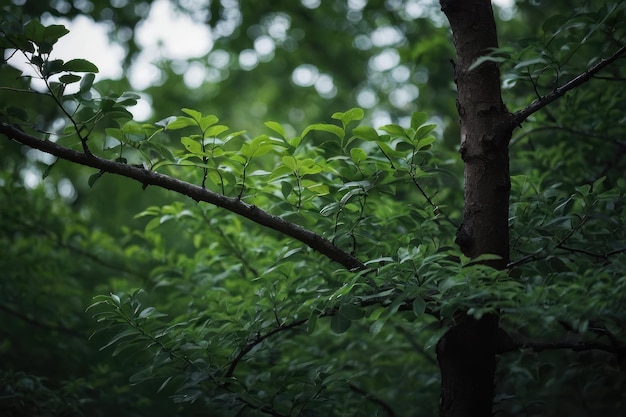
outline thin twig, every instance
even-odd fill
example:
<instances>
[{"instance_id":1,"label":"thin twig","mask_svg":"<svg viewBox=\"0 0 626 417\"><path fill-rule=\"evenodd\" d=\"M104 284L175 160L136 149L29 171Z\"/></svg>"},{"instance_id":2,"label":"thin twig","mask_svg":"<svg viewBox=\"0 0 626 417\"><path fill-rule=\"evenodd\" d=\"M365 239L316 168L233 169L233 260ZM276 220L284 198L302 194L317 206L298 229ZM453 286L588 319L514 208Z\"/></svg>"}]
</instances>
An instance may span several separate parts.
<instances>
[{"instance_id":1,"label":"thin twig","mask_svg":"<svg viewBox=\"0 0 626 417\"><path fill-rule=\"evenodd\" d=\"M437 360L431 355L427 353L423 347L414 339L412 334L401 326L396 326L396 330L404 336L413 348L415 350L423 356L427 361L436 366L438 366Z\"/></svg>"},{"instance_id":2,"label":"thin twig","mask_svg":"<svg viewBox=\"0 0 626 417\"><path fill-rule=\"evenodd\" d=\"M138 270L134 270L124 265L105 260L91 252L66 242L55 233L51 231L33 224L20 218L13 216L9 214L11 221L30 229L34 232L42 235L51 240L56 247L62 247L72 252L88 259L92 262L103 267L132 276L138 276L145 280L144 278L144 274Z\"/></svg>"},{"instance_id":3,"label":"thin twig","mask_svg":"<svg viewBox=\"0 0 626 417\"><path fill-rule=\"evenodd\" d=\"M626 355L626 346L613 346L598 342L576 341L558 341L554 342L534 341L514 341L506 350L500 353L510 352L519 349L531 349L536 352L539 352L551 350L565 350L580 351L599 350L618 355Z\"/></svg>"},{"instance_id":4,"label":"thin twig","mask_svg":"<svg viewBox=\"0 0 626 417\"><path fill-rule=\"evenodd\" d=\"M617 249L615 250L604 253L595 252L583 249L568 247L570 246L561 245L560 248L569 252L578 253L584 254L590 256L597 258L607 259L612 256L622 253L626 252L626 248Z\"/></svg>"},{"instance_id":5,"label":"thin twig","mask_svg":"<svg viewBox=\"0 0 626 417\"><path fill-rule=\"evenodd\" d=\"M581 136L587 138L594 138L599 139L617 144L620 144L618 139L611 137L607 135L594 132L582 131L571 128L565 126L557 125L552 126L544 126L538 127L522 133L514 138L511 142L513 143L518 141L530 135L541 131L552 130L560 130L569 133Z\"/></svg>"},{"instance_id":6,"label":"thin twig","mask_svg":"<svg viewBox=\"0 0 626 417\"><path fill-rule=\"evenodd\" d=\"M50 96L72 124L77 135L80 140L83 150L86 155L91 155L92 153L87 144L88 136L83 136L81 127L80 129L77 123L73 117L65 108L63 104L59 99L54 93L50 84L49 83L48 78L42 76L42 77L49 92L49 96Z\"/></svg>"},{"instance_id":7,"label":"thin twig","mask_svg":"<svg viewBox=\"0 0 626 417\"><path fill-rule=\"evenodd\" d=\"M434 214L436 215L440 214L443 218L453 226L458 229L459 225L454 222L451 218L444 213L439 206L435 204L418 182L416 177L414 173L410 174L412 181L429 204L433 209Z\"/></svg>"},{"instance_id":8,"label":"thin twig","mask_svg":"<svg viewBox=\"0 0 626 417\"><path fill-rule=\"evenodd\" d=\"M210 229L215 231L220 237L224 243L227 247L241 263L246 270L251 273L253 278L256 278L260 276L259 271L250 263L246 257L245 250L239 247L224 231L218 224L211 224L210 220L207 216L205 212L202 212L201 215L207 225Z\"/></svg>"},{"instance_id":9,"label":"thin twig","mask_svg":"<svg viewBox=\"0 0 626 417\"><path fill-rule=\"evenodd\" d=\"M622 46L609 57L601 60L586 71L580 74L562 86L556 88L550 93L534 101L525 108L514 113L511 122L511 127L519 126L523 122L531 115L563 96L569 91L583 84L591 79L600 71L615 61L626 52L626 46Z\"/></svg>"},{"instance_id":10,"label":"thin twig","mask_svg":"<svg viewBox=\"0 0 626 417\"><path fill-rule=\"evenodd\" d=\"M269 406L260 406L256 405L244 398L240 396L238 396L237 400L246 406L252 409L257 410L274 417L288 417L288 416L280 413L271 407Z\"/></svg>"},{"instance_id":11,"label":"thin twig","mask_svg":"<svg viewBox=\"0 0 626 417\"><path fill-rule=\"evenodd\" d=\"M287 330L291 330L297 327L302 325L308 321L308 317L307 319L301 319L294 322L288 324L284 324L271 330L264 334L258 334L254 339L249 342L243 347L232 361L228 369L224 375L224 377L228 378L232 377L237 366L246 354L250 352L253 348L261 343L268 338L280 332Z\"/></svg>"},{"instance_id":12,"label":"thin twig","mask_svg":"<svg viewBox=\"0 0 626 417\"><path fill-rule=\"evenodd\" d=\"M25 314L5 305L0 304L0 310L17 318L32 326L42 329L50 331L57 332L71 336L79 338L86 339L86 335L85 335L78 331L73 329L57 325L48 324L34 319L30 317Z\"/></svg>"},{"instance_id":13,"label":"thin twig","mask_svg":"<svg viewBox=\"0 0 626 417\"><path fill-rule=\"evenodd\" d=\"M547 253L547 248L551 245L547 244L542 248L517 260L507 263L507 270L533 261L544 259L552 253ZM580 230L589 218L589 214L585 214L581 221L574 227L562 238L555 244L553 250L563 249L563 244L575 233ZM545 255L540 256L541 253L545 253Z\"/></svg>"},{"instance_id":14,"label":"thin twig","mask_svg":"<svg viewBox=\"0 0 626 417\"><path fill-rule=\"evenodd\" d=\"M626 77L614 77L598 76L594 76L593 78L601 80L611 81L615 81L622 82L626 81Z\"/></svg>"},{"instance_id":15,"label":"thin twig","mask_svg":"<svg viewBox=\"0 0 626 417\"><path fill-rule=\"evenodd\" d=\"M391 406L379 398L375 396L361 388L352 383L348 383L351 390L363 396L372 403L376 404L382 408L385 412L388 417L394 417L395 413Z\"/></svg>"},{"instance_id":16,"label":"thin twig","mask_svg":"<svg viewBox=\"0 0 626 417\"><path fill-rule=\"evenodd\" d=\"M263 334L257 334L256 337L243 346L239 352L232 361L228 369L225 374L225 377L232 377L240 361L255 347L270 337L283 331L292 330L307 323L309 319L305 318L306 319L301 319L288 324L283 323ZM375 298L369 298L358 303L359 306L364 307L381 304L385 301L385 298L373 297ZM332 308L321 312L317 317L326 317L334 315L338 312L338 308ZM399 306L398 311L407 311L412 309L412 299L409 299ZM425 313L438 317L434 312L427 308ZM426 301L430 299L425 296Z\"/></svg>"}]
</instances>

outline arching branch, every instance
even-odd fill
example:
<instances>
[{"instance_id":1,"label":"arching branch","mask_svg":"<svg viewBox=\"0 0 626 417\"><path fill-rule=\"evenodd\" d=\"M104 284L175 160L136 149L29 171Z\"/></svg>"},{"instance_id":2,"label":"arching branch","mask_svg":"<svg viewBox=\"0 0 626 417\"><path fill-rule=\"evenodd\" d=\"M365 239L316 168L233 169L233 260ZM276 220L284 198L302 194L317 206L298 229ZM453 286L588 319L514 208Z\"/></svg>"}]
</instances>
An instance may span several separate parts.
<instances>
[{"instance_id":1,"label":"arching branch","mask_svg":"<svg viewBox=\"0 0 626 417\"><path fill-rule=\"evenodd\" d=\"M626 53L626 46L622 46L609 57L601 60L586 71L573 78L573 79L561 86L556 88L548 94L534 101L525 108L514 113L512 119L512 127L518 126L523 122L531 115L563 96L569 91L587 82L603 69L615 61L621 56Z\"/></svg>"},{"instance_id":2,"label":"arching branch","mask_svg":"<svg viewBox=\"0 0 626 417\"><path fill-rule=\"evenodd\" d=\"M620 356L626 355L626 347L622 346L614 346L599 342L585 341L557 341L553 342L535 341L518 341L509 345L498 353L504 353L519 349L531 349L536 352L548 351L549 350L566 350L579 351L600 350Z\"/></svg>"},{"instance_id":3,"label":"arching branch","mask_svg":"<svg viewBox=\"0 0 626 417\"><path fill-rule=\"evenodd\" d=\"M267 339L280 332L287 330L292 330L308 322L308 318L306 319L302 319L286 324L281 325L263 334L258 334L254 339L249 341L238 353L229 366L229 367L224 376L228 378L232 377L237 366L244 356L250 352L255 347Z\"/></svg>"},{"instance_id":4,"label":"arching branch","mask_svg":"<svg viewBox=\"0 0 626 417\"><path fill-rule=\"evenodd\" d=\"M106 160L89 153L80 152L30 135L7 123L0 123L0 132L8 138L30 147L50 154L62 159L101 170L101 171L122 176L136 180L145 186L151 185L170 190L189 197L198 202L202 201L225 209L249 219L258 224L270 228L301 242L350 270L358 270L365 269L365 265L356 257L336 246L330 241L311 231L277 216L272 215L253 205L236 198L225 196L184 181L156 172L118 162Z\"/></svg>"},{"instance_id":5,"label":"arching branch","mask_svg":"<svg viewBox=\"0 0 626 417\"><path fill-rule=\"evenodd\" d=\"M49 324L32 318L25 314L6 305L0 304L0 310L28 324L37 328L49 331L56 332L78 338L82 339L86 339L86 335L74 329L58 325Z\"/></svg>"}]
</instances>

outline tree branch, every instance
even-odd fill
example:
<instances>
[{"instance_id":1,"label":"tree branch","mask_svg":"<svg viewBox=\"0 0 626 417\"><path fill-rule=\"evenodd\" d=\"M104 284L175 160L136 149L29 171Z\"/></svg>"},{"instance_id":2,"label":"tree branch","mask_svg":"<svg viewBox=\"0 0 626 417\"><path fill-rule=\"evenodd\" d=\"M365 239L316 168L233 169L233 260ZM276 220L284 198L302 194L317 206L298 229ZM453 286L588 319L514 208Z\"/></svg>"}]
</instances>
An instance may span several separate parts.
<instances>
[{"instance_id":1,"label":"tree branch","mask_svg":"<svg viewBox=\"0 0 626 417\"><path fill-rule=\"evenodd\" d=\"M277 216L272 215L253 205L246 203L239 199L222 195L184 181L156 172L117 162L106 160L89 153L81 152L30 135L7 123L0 123L0 132L9 138L30 147L72 162L98 169L102 171L130 178L142 183L144 187L152 185L176 192L189 197L196 201L202 201L225 209L249 219L258 224L270 228L301 242L350 270L363 270L365 266L359 259L336 246L330 241L311 231Z\"/></svg>"},{"instance_id":2,"label":"tree branch","mask_svg":"<svg viewBox=\"0 0 626 417\"><path fill-rule=\"evenodd\" d=\"M626 248L622 248L603 253L601 252L596 252L589 250L570 247L562 244L554 248L563 250L563 253L551 252L547 252L545 247L533 253L528 254L507 264L507 269L509 269L532 262L542 260L552 255L561 255L567 253L578 253L587 255L599 259L609 260L613 256L626 252Z\"/></svg>"},{"instance_id":3,"label":"tree branch","mask_svg":"<svg viewBox=\"0 0 626 417\"><path fill-rule=\"evenodd\" d=\"M438 363L435 357L430 354L414 339L412 334L403 327L399 325L395 327L397 331L403 335L407 340L414 350L420 354L430 363L438 367Z\"/></svg>"},{"instance_id":4,"label":"tree branch","mask_svg":"<svg viewBox=\"0 0 626 417\"><path fill-rule=\"evenodd\" d=\"M236 368L245 355L249 353L253 348L272 336L286 330L292 330L308 322L310 318L305 318L287 324L283 323L263 334L257 334L257 336L244 345L236 356L231 362L224 376L227 377L232 377ZM357 303L360 307L365 307L379 304L383 305L385 298L372 297ZM412 304L414 299L407 299L398 307L398 311L408 311L412 310ZM337 307L322 311L318 316L319 318L332 316L338 312ZM436 364L435 360L429 356L421 349L416 349L425 355L426 359ZM439 318L438 314L427 308L425 313L437 318ZM398 330L408 338L408 332L398 326ZM409 338L410 343L417 348L417 344L412 343ZM425 300L429 300L426 296Z\"/></svg>"},{"instance_id":5,"label":"tree branch","mask_svg":"<svg viewBox=\"0 0 626 417\"><path fill-rule=\"evenodd\" d=\"M65 242L62 238L52 231L46 229L38 226L30 222L9 214L10 221L24 226L40 236L50 240L55 246L64 248L71 252L86 258L93 263L106 268L132 276L140 277L144 281L146 281L145 274L138 269L136 270L124 265L103 259L89 251Z\"/></svg>"},{"instance_id":6,"label":"tree branch","mask_svg":"<svg viewBox=\"0 0 626 417\"><path fill-rule=\"evenodd\" d=\"M605 253L595 252L589 250L570 247L569 246L561 245L560 248L566 251L574 253L579 253L587 255L596 258L607 259L615 255L626 252L626 248L622 248L613 250Z\"/></svg>"},{"instance_id":7,"label":"tree branch","mask_svg":"<svg viewBox=\"0 0 626 417\"><path fill-rule=\"evenodd\" d=\"M500 353L504 353L520 349L531 349L536 352L540 352L550 350L568 350L577 351L600 350L620 356L626 355L626 346L613 346L597 342L592 342L578 341L580 342L570 341L547 342L539 341L515 341Z\"/></svg>"},{"instance_id":8,"label":"tree branch","mask_svg":"<svg viewBox=\"0 0 626 417\"><path fill-rule=\"evenodd\" d=\"M583 84L591 79L600 71L615 61L626 52L626 46L622 46L608 58L603 59L581 74L580 74L562 86L556 88L550 93L534 101L525 108L514 113L512 119L512 127L518 126L523 122L531 115L563 96L569 91Z\"/></svg>"},{"instance_id":9,"label":"tree branch","mask_svg":"<svg viewBox=\"0 0 626 417\"><path fill-rule=\"evenodd\" d=\"M262 335L260 334L255 338L244 346L230 364L230 365L224 376L228 378L232 377L237 366L244 356L252 350L256 346L261 343L268 338L282 331L287 330L291 330L307 322L308 318L306 319L301 319L291 323L282 325L273 329Z\"/></svg>"},{"instance_id":10,"label":"tree branch","mask_svg":"<svg viewBox=\"0 0 626 417\"><path fill-rule=\"evenodd\" d=\"M269 406L258 406L247 400L241 396L238 396L238 401L239 401L247 407L264 413L272 416L273 417L288 417L288 416L280 413Z\"/></svg>"},{"instance_id":11,"label":"tree branch","mask_svg":"<svg viewBox=\"0 0 626 417\"><path fill-rule=\"evenodd\" d=\"M78 331L73 329L57 325L53 325L41 322L30 317L16 310L5 305L0 304L0 310L17 318L23 321L28 324L41 329L49 331L57 332L77 338L86 339L85 335Z\"/></svg>"},{"instance_id":12,"label":"tree branch","mask_svg":"<svg viewBox=\"0 0 626 417\"><path fill-rule=\"evenodd\" d=\"M379 406L384 410L385 414L389 417L394 417L395 413L389 404L388 404L379 398L375 396L361 388L352 383L348 383L351 390L361 395L366 399Z\"/></svg>"},{"instance_id":13,"label":"tree branch","mask_svg":"<svg viewBox=\"0 0 626 417\"><path fill-rule=\"evenodd\" d=\"M513 144L537 132L555 130L563 131L575 135L581 136L585 138L592 138L599 139L606 142L610 142L621 146L625 145L619 140L614 137L608 135L597 133L598 132L583 131L560 125L549 125L547 126L541 126L524 132L517 136L512 139L511 144Z\"/></svg>"}]
</instances>

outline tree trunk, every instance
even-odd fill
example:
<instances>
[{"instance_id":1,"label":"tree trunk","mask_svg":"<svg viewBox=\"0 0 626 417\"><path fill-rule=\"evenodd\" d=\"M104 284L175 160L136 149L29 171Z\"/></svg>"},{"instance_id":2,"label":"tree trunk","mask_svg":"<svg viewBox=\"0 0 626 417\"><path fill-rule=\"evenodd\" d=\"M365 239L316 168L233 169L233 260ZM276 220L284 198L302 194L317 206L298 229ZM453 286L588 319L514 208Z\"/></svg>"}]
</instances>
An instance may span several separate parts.
<instances>
[{"instance_id":1,"label":"tree trunk","mask_svg":"<svg viewBox=\"0 0 626 417\"><path fill-rule=\"evenodd\" d=\"M496 366L496 358L494 348L496 344L497 318L493 316L483 316L479 321L467 316L461 316L460 320L441 338L437 346L437 355L442 379L440 411L441 416L487 417L492 415L492 404L494 388L494 377Z\"/></svg>"},{"instance_id":2,"label":"tree trunk","mask_svg":"<svg viewBox=\"0 0 626 417\"><path fill-rule=\"evenodd\" d=\"M464 254L472 258L486 253L499 255L500 259L488 263L495 268L505 268L509 258L508 209L510 188L508 157L508 146L511 136L510 115L501 98L499 70L494 62L486 62L470 71L469 67L480 57L489 52L489 48L497 47L497 33L490 0L441 0L440 4L450 23L457 55L455 66L455 82L457 86L457 108L460 119L461 144L460 150L464 165L464 208L463 221L457 233L457 242ZM454 326L442 337L436 349L442 378L442 393L440 415L447 417L491 417L496 359L501 332L496 316L486 316L477 320L458 311Z\"/></svg>"}]
</instances>

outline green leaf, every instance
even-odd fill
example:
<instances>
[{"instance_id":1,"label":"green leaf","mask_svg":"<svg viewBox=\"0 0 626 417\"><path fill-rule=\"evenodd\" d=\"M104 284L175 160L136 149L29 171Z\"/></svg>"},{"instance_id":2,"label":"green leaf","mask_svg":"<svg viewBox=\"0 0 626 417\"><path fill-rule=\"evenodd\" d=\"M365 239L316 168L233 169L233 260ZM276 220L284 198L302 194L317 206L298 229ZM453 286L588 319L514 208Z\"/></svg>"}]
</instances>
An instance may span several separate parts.
<instances>
[{"instance_id":1,"label":"green leaf","mask_svg":"<svg viewBox=\"0 0 626 417\"><path fill-rule=\"evenodd\" d=\"M157 312L154 307L148 307L144 309L143 309L137 317L137 318L160 317L166 316L167 315Z\"/></svg>"},{"instance_id":2,"label":"green leaf","mask_svg":"<svg viewBox=\"0 0 626 417\"><path fill-rule=\"evenodd\" d=\"M497 56L485 55L487 56L482 56L477 59L474 63L470 65L468 71L471 71L476 68L482 64L486 62L491 62L500 63L505 62L508 58Z\"/></svg>"},{"instance_id":3,"label":"green leaf","mask_svg":"<svg viewBox=\"0 0 626 417\"><path fill-rule=\"evenodd\" d=\"M70 32L65 26L61 25L51 25L45 27L43 31L43 37L45 41L52 44L56 43L57 40L66 35Z\"/></svg>"},{"instance_id":4,"label":"green leaf","mask_svg":"<svg viewBox=\"0 0 626 417\"><path fill-rule=\"evenodd\" d=\"M425 148L429 148L431 144L435 142L435 137L431 136L429 136L419 140L416 146L416 150L420 150Z\"/></svg>"},{"instance_id":5,"label":"green leaf","mask_svg":"<svg viewBox=\"0 0 626 417\"><path fill-rule=\"evenodd\" d=\"M118 307L119 306L121 305L121 298L117 294L111 293L110 295L110 299L112 299Z\"/></svg>"},{"instance_id":6,"label":"green leaf","mask_svg":"<svg viewBox=\"0 0 626 417\"><path fill-rule=\"evenodd\" d=\"M514 67L516 69L524 68L530 66L538 64L547 64L547 61L542 57L535 57L530 59L529 59L518 62Z\"/></svg>"},{"instance_id":7,"label":"green leaf","mask_svg":"<svg viewBox=\"0 0 626 417\"><path fill-rule=\"evenodd\" d=\"M358 126L352 130L353 135L360 139L368 141L378 141L380 138L378 134L374 128L367 126Z\"/></svg>"},{"instance_id":8,"label":"green leaf","mask_svg":"<svg viewBox=\"0 0 626 417\"><path fill-rule=\"evenodd\" d=\"M153 377L153 374L151 368L146 368L137 372L129 377L129 382L134 385L138 384L147 380Z\"/></svg>"},{"instance_id":9,"label":"green leaf","mask_svg":"<svg viewBox=\"0 0 626 417\"><path fill-rule=\"evenodd\" d=\"M363 310L358 306L354 304L342 304L339 309L339 314L348 319L352 321L361 319L364 315Z\"/></svg>"},{"instance_id":10,"label":"green leaf","mask_svg":"<svg viewBox=\"0 0 626 417\"><path fill-rule=\"evenodd\" d=\"M293 174L294 170L289 167L284 163L282 163L277 166L272 172L270 177L269 180L271 182L279 178L282 178L288 175L289 175Z\"/></svg>"},{"instance_id":11,"label":"green leaf","mask_svg":"<svg viewBox=\"0 0 626 417\"><path fill-rule=\"evenodd\" d=\"M474 258L469 259L463 266L467 266L472 265L479 264L486 261L498 260L502 259L502 257L498 255L494 254L482 254Z\"/></svg>"},{"instance_id":12,"label":"green leaf","mask_svg":"<svg viewBox=\"0 0 626 417\"><path fill-rule=\"evenodd\" d=\"M41 178L44 179L48 177L49 176L52 169L55 166L58 159L57 159L49 165L45 165L45 167L43 171L42 172Z\"/></svg>"},{"instance_id":13,"label":"green leaf","mask_svg":"<svg viewBox=\"0 0 626 417\"><path fill-rule=\"evenodd\" d=\"M216 116L212 115L202 117L199 121L199 125L202 132L206 132L208 128L218 122L219 120ZM221 131L229 130L228 129L228 128L224 126L226 129ZM212 134L213 135L206 135L209 136L216 136Z\"/></svg>"},{"instance_id":14,"label":"green leaf","mask_svg":"<svg viewBox=\"0 0 626 417\"><path fill-rule=\"evenodd\" d=\"M301 137L305 137L310 131L321 131L331 133L338 137L341 141L345 135L345 131L340 127L336 125L330 124L319 123L317 124L313 124L306 127L301 136Z\"/></svg>"},{"instance_id":15,"label":"green leaf","mask_svg":"<svg viewBox=\"0 0 626 417\"><path fill-rule=\"evenodd\" d=\"M272 151L273 150L273 146L269 144L265 144L252 147L250 144L244 144L241 149L241 154L247 158L259 157Z\"/></svg>"},{"instance_id":16,"label":"green leaf","mask_svg":"<svg viewBox=\"0 0 626 417\"><path fill-rule=\"evenodd\" d=\"M63 71L64 63L62 60L50 60L44 62L42 70L42 74L44 77L48 77L52 75L57 74Z\"/></svg>"},{"instance_id":17,"label":"green leaf","mask_svg":"<svg viewBox=\"0 0 626 417\"><path fill-rule=\"evenodd\" d=\"M53 48L53 43L52 43L45 41L40 41L38 44L39 53L42 54L48 54L48 55L52 52Z\"/></svg>"},{"instance_id":18,"label":"green leaf","mask_svg":"<svg viewBox=\"0 0 626 417\"><path fill-rule=\"evenodd\" d=\"M32 19L24 26L24 34L26 38L32 41L36 44L41 47L42 44L49 46L53 45L58 39L69 33L69 31L64 25L57 25L43 26L37 19ZM49 49L44 51L39 51L42 53L49 53Z\"/></svg>"},{"instance_id":19,"label":"green leaf","mask_svg":"<svg viewBox=\"0 0 626 417\"><path fill-rule=\"evenodd\" d=\"M132 327L134 328L129 328L118 334L113 337L106 345L102 346L99 350L102 351L113 345L123 339L132 336L140 335L141 331L139 329Z\"/></svg>"},{"instance_id":20,"label":"green leaf","mask_svg":"<svg viewBox=\"0 0 626 417\"><path fill-rule=\"evenodd\" d=\"M567 22L568 18L566 16L557 14L549 17L543 22L542 27L543 32L548 35L552 35L558 33Z\"/></svg>"},{"instance_id":21,"label":"green leaf","mask_svg":"<svg viewBox=\"0 0 626 417\"><path fill-rule=\"evenodd\" d=\"M93 187L96 182L104 173L104 171L100 171L96 173L95 173L90 176L88 180L88 184L90 188Z\"/></svg>"},{"instance_id":22,"label":"green leaf","mask_svg":"<svg viewBox=\"0 0 626 417\"><path fill-rule=\"evenodd\" d=\"M419 129L419 127L423 125L428 119L428 115L426 113L422 112L414 112L411 117L411 128L415 130Z\"/></svg>"},{"instance_id":23,"label":"green leaf","mask_svg":"<svg viewBox=\"0 0 626 417\"><path fill-rule=\"evenodd\" d=\"M200 120L202 117L202 115L199 111L187 108L182 108L181 111L191 117L198 125L200 124Z\"/></svg>"},{"instance_id":24,"label":"green leaf","mask_svg":"<svg viewBox=\"0 0 626 417\"><path fill-rule=\"evenodd\" d=\"M577 186L576 185L575 190L583 197L584 197L588 196L591 192L591 185L587 184L583 184L585 185Z\"/></svg>"},{"instance_id":25,"label":"green leaf","mask_svg":"<svg viewBox=\"0 0 626 417\"><path fill-rule=\"evenodd\" d=\"M396 124L389 124L387 125L381 126L380 129L386 132L391 134L393 136L399 136L407 138L409 138L406 129Z\"/></svg>"},{"instance_id":26,"label":"green leaf","mask_svg":"<svg viewBox=\"0 0 626 417\"><path fill-rule=\"evenodd\" d=\"M293 189L293 185L290 183L286 181L281 181L281 192L284 198L287 198L291 193Z\"/></svg>"},{"instance_id":27,"label":"green leaf","mask_svg":"<svg viewBox=\"0 0 626 417\"><path fill-rule=\"evenodd\" d=\"M418 317L422 316L424 313L426 308L426 304L424 300L420 297L419 296L414 299L414 300L412 304L412 308L415 315Z\"/></svg>"},{"instance_id":28,"label":"green leaf","mask_svg":"<svg viewBox=\"0 0 626 417\"><path fill-rule=\"evenodd\" d=\"M306 189L314 193L319 196L326 195L330 193L329 187L325 184L318 183L306 187Z\"/></svg>"},{"instance_id":29,"label":"green leaf","mask_svg":"<svg viewBox=\"0 0 626 417\"><path fill-rule=\"evenodd\" d=\"M63 71L74 72L98 73L98 69L96 65L87 60L83 59L72 59L64 64L62 68Z\"/></svg>"},{"instance_id":30,"label":"green leaf","mask_svg":"<svg viewBox=\"0 0 626 417\"><path fill-rule=\"evenodd\" d=\"M273 121L268 121L264 123L266 127L267 127L277 133L283 138L286 138L286 133L284 129L281 124L278 123Z\"/></svg>"},{"instance_id":31,"label":"green leaf","mask_svg":"<svg viewBox=\"0 0 626 417\"><path fill-rule=\"evenodd\" d=\"M95 78L95 74L91 73L90 73L83 75L80 85L79 89L79 93L84 93L90 90L94 82Z\"/></svg>"},{"instance_id":32,"label":"green leaf","mask_svg":"<svg viewBox=\"0 0 626 417\"><path fill-rule=\"evenodd\" d=\"M415 132L414 138L415 140L419 140L425 138L430 132L434 130L437 126L436 124L429 124L427 125L423 125L417 129L416 134Z\"/></svg>"},{"instance_id":33,"label":"green leaf","mask_svg":"<svg viewBox=\"0 0 626 417\"><path fill-rule=\"evenodd\" d=\"M159 388L156 392L157 394L161 392L169 383L174 377L172 376L170 376L161 384Z\"/></svg>"},{"instance_id":34,"label":"green leaf","mask_svg":"<svg viewBox=\"0 0 626 417\"><path fill-rule=\"evenodd\" d=\"M201 144L196 140L190 137L181 137L181 142L189 152L198 155L203 153Z\"/></svg>"},{"instance_id":35,"label":"green leaf","mask_svg":"<svg viewBox=\"0 0 626 417\"><path fill-rule=\"evenodd\" d=\"M352 321L345 317L340 314L335 314L331 319L331 329L334 333L339 334L344 333L351 327Z\"/></svg>"},{"instance_id":36,"label":"green leaf","mask_svg":"<svg viewBox=\"0 0 626 417\"><path fill-rule=\"evenodd\" d=\"M225 143L229 141L234 138L238 137L246 133L245 129L240 131L230 133L223 138L223 142ZM219 132L222 133L224 132Z\"/></svg>"},{"instance_id":37,"label":"green leaf","mask_svg":"<svg viewBox=\"0 0 626 417\"><path fill-rule=\"evenodd\" d=\"M380 319L371 324L369 331L372 336L376 335L381 331L384 326L386 322L386 320L384 319Z\"/></svg>"},{"instance_id":38,"label":"green leaf","mask_svg":"<svg viewBox=\"0 0 626 417\"><path fill-rule=\"evenodd\" d=\"M127 110L123 108L115 108L111 110L103 113L109 118L109 119L121 121L131 119L133 118L133 115Z\"/></svg>"},{"instance_id":39,"label":"green leaf","mask_svg":"<svg viewBox=\"0 0 626 417\"><path fill-rule=\"evenodd\" d=\"M376 142L377 144L384 153L388 158L402 158L406 156L406 152L397 151L393 149L388 145L386 143L382 142L378 141L380 142Z\"/></svg>"},{"instance_id":40,"label":"green leaf","mask_svg":"<svg viewBox=\"0 0 626 417\"><path fill-rule=\"evenodd\" d=\"M38 20L32 18L24 27L24 34L28 39L33 41L33 42L37 43L44 40L44 35L43 35L45 28Z\"/></svg>"},{"instance_id":41,"label":"green leaf","mask_svg":"<svg viewBox=\"0 0 626 417\"><path fill-rule=\"evenodd\" d=\"M13 117L22 121L28 121L28 114L24 109L17 107L13 106L9 106L6 110L6 114L9 116Z\"/></svg>"},{"instance_id":42,"label":"green leaf","mask_svg":"<svg viewBox=\"0 0 626 417\"><path fill-rule=\"evenodd\" d=\"M363 150L359 148L354 148L350 150L350 155L353 161L357 164L358 164L366 159L367 159L367 153Z\"/></svg>"},{"instance_id":43,"label":"green leaf","mask_svg":"<svg viewBox=\"0 0 626 417\"><path fill-rule=\"evenodd\" d=\"M191 126L196 126L197 124L195 120L191 118L184 116L179 116L174 119L174 120L167 124L166 129L169 130L176 130Z\"/></svg>"},{"instance_id":44,"label":"green leaf","mask_svg":"<svg viewBox=\"0 0 626 417\"><path fill-rule=\"evenodd\" d=\"M287 156L282 157L282 161L284 165L288 167L291 171L296 171L298 165L296 159L292 156L287 155Z\"/></svg>"},{"instance_id":45,"label":"green leaf","mask_svg":"<svg viewBox=\"0 0 626 417\"><path fill-rule=\"evenodd\" d=\"M297 148L300 143L302 139L302 137L295 137L293 138L288 140L288 144L294 148Z\"/></svg>"},{"instance_id":46,"label":"green leaf","mask_svg":"<svg viewBox=\"0 0 626 417\"><path fill-rule=\"evenodd\" d=\"M12 48L16 47L20 50L33 54L36 50L35 44L24 37L19 37L14 38L11 42L1 42L3 47L8 48ZM9 45L4 45L6 43Z\"/></svg>"},{"instance_id":47,"label":"green leaf","mask_svg":"<svg viewBox=\"0 0 626 417\"><path fill-rule=\"evenodd\" d=\"M273 150L274 146L271 139L266 135L262 135L255 138L248 143L245 143L240 150L241 154L248 158L256 157L261 156Z\"/></svg>"},{"instance_id":48,"label":"green leaf","mask_svg":"<svg viewBox=\"0 0 626 417\"><path fill-rule=\"evenodd\" d=\"M404 295L402 294L394 299L387 308L384 314L385 318L389 317L397 312L400 306L403 304L404 300Z\"/></svg>"},{"instance_id":49,"label":"green leaf","mask_svg":"<svg viewBox=\"0 0 626 417\"><path fill-rule=\"evenodd\" d=\"M298 174L302 175L310 175L319 173L322 171L322 167L315 162L312 158L306 158L298 162L297 167Z\"/></svg>"},{"instance_id":50,"label":"green leaf","mask_svg":"<svg viewBox=\"0 0 626 417\"><path fill-rule=\"evenodd\" d=\"M117 99L115 100L116 104L123 106L133 106L137 104L137 100L141 97L137 95L130 93L125 93Z\"/></svg>"},{"instance_id":51,"label":"green leaf","mask_svg":"<svg viewBox=\"0 0 626 417\"><path fill-rule=\"evenodd\" d=\"M213 125L204 132L204 136L205 138L216 137L222 133L223 133L229 130L230 129L226 126L222 125Z\"/></svg>"},{"instance_id":52,"label":"green leaf","mask_svg":"<svg viewBox=\"0 0 626 417\"><path fill-rule=\"evenodd\" d=\"M59 79L59 81L65 84L69 84L74 83L80 81L82 77L79 76L74 74L65 74L67 75L62 75Z\"/></svg>"},{"instance_id":53,"label":"green leaf","mask_svg":"<svg viewBox=\"0 0 626 417\"><path fill-rule=\"evenodd\" d=\"M345 129L350 122L362 120L364 116L364 112L363 109L355 107L345 112L338 112L334 113L331 117L341 121L344 128Z\"/></svg>"},{"instance_id":54,"label":"green leaf","mask_svg":"<svg viewBox=\"0 0 626 417\"><path fill-rule=\"evenodd\" d=\"M317 325L319 314L317 311L312 311L309 317L307 324L307 332L308 334L312 334L315 330Z\"/></svg>"}]
</instances>

